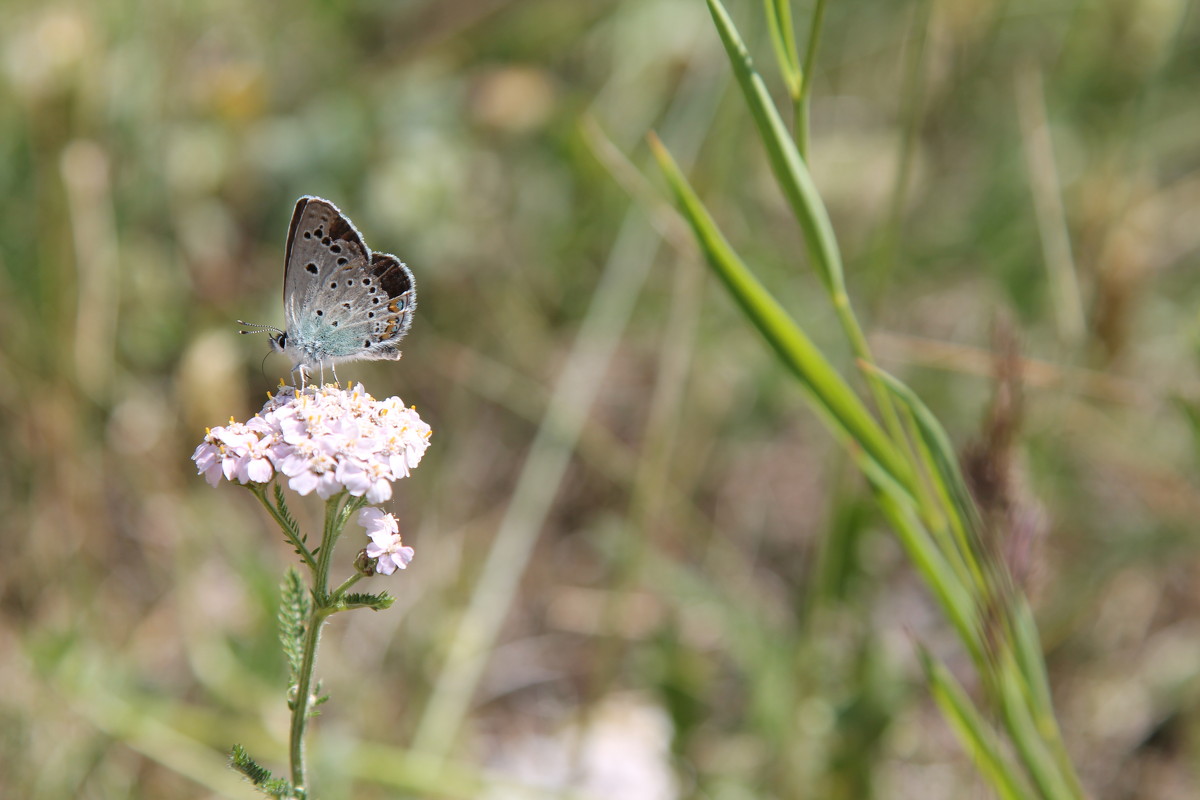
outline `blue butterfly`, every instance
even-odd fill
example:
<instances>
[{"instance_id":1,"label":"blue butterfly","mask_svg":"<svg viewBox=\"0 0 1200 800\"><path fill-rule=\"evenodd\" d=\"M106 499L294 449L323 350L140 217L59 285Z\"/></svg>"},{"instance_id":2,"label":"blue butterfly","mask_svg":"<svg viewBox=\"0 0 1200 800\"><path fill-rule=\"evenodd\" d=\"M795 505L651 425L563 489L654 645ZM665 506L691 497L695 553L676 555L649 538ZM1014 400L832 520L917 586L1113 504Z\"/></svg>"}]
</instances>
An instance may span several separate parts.
<instances>
[{"instance_id":1,"label":"blue butterfly","mask_svg":"<svg viewBox=\"0 0 1200 800\"><path fill-rule=\"evenodd\" d=\"M402 356L397 346L411 326L416 306L415 282L410 269L393 254L372 253L353 224L333 203L317 197L303 196L296 203L288 235L285 262L284 289L285 331L271 326L250 325L249 333L265 330L276 331L271 338L272 349L288 356L303 381L308 371L355 360L396 360Z\"/></svg>"}]
</instances>

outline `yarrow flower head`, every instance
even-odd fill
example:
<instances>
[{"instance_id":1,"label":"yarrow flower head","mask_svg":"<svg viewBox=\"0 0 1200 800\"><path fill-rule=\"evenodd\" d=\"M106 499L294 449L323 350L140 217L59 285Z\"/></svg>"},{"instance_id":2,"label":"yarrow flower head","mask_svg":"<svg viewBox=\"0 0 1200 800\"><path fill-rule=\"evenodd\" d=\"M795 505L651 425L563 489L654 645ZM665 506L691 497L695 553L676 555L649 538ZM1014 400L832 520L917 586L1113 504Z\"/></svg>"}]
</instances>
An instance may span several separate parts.
<instances>
[{"instance_id":1,"label":"yarrow flower head","mask_svg":"<svg viewBox=\"0 0 1200 800\"><path fill-rule=\"evenodd\" d=\"M304 496L314 491L324 500L344 490L375 505L391 498L393 482L407 476L419 463L429 443L431 429L412 408L406 408L397 396L378 401L359 384L346 389L329 385L298 390L286 385L267 401L260 412L244 424L231 419L229 425L211 428L192 456L199 472L215 487L222 478L244 484L270 482L277 473L287 478L289 487Z\"/></svg>"},{"instance_id":2,"label":"yarrow flower head","mask_svg":"<svg viewBox=\"0 0 1200 800\"><path fill-rule=\"evenodd\" d=\"M414 548L403 545L398 528L398 522L392 514L386 514L377 508L369 507L361 510L358 515L358 521L366 530L372 541L365 549L366 556L377 560L373 570L389 576L397 569L405 569L414 556Z\"/></svg>"}]
</instances>

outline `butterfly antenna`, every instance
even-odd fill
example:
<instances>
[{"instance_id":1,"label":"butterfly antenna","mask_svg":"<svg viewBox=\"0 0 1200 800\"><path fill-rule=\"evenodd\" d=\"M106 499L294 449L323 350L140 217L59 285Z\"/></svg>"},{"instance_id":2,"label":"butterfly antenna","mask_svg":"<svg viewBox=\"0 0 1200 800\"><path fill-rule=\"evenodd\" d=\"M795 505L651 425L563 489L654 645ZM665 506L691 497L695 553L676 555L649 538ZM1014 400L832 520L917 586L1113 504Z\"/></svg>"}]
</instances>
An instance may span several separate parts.
<instances>
[{"instance_id":1,"label":"butterfly antenna","mask_svg":"<svg viewBox=\"0 0 1200 800\"><path fill-rule=\"evenodd\" d=\"M248 329L239 331L239 333L244 335L248 334L261 333L270 331L282 335L284 331L274 326L246 322L238 319L237 323Z\"/></svg>"}]
</instances>

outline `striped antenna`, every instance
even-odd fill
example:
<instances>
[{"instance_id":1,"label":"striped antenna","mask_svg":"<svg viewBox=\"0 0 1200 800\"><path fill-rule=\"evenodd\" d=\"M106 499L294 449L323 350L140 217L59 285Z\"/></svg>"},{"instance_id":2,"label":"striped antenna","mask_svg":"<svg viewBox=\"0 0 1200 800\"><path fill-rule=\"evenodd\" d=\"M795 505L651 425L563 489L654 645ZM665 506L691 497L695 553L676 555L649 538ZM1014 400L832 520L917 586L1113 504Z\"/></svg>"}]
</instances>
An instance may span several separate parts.
<instances>
[{"instance_id":1,"label":"striped antenna","mask_svg":"<svg viewBox=\"0 0 1200 800\"><path fill-rule=\"evenodd\" d=\"M250 323L237 319L237 323L248 329L239 331L240 334L251 334L271 331L277 334L284 334L284 331L274 326Z\"/></svg>"}]
</instances>

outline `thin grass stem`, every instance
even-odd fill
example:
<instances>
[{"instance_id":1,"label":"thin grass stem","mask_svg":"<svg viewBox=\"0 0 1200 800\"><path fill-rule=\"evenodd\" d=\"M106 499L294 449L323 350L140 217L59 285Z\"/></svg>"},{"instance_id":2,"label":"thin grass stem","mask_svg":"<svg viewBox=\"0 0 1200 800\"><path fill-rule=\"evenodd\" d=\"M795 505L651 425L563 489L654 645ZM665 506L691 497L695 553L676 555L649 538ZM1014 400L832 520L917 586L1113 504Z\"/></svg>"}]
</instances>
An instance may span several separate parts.
<instances>
[{"instance_id":1,"label":"thin grass stem","mask_svg":"<svg viewBox=\"0 0 1200 800\"><path fill-rule=\"evenodd\" d=\"M812 80L823 24L826 0L817 0L813 11L803 65L801 69L801 84L799 93L793 103L794 129L795 140L801 156L807 162L809 151L810 134L809 130L810 104Z\"/></svg>"},{"instance_id":2,"label":"thin grass stem","mask_svg":"<svg viewBox=\"0 0 1200 800\"><path fill-rule=\"evenodd\" d=\"M856 358L870 364L876 363L849 299L840 251L827 211L809 171L795 143L789 135L774 103L735 25L720 0L707 0L710 11L745 99L757 126L775 177L803 232L809 258L829 295L836 314ZM894 442L915 460L889 393L877 377L867 374L867 381L886 430ZM815 43L810 35L810 52L815 53Z\"/></svg>"}]
</instances>

